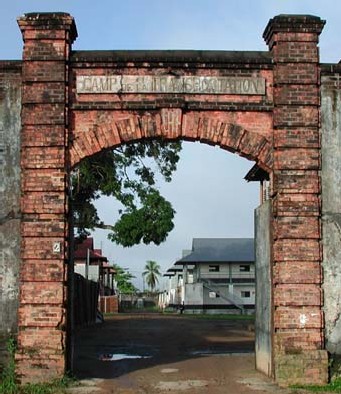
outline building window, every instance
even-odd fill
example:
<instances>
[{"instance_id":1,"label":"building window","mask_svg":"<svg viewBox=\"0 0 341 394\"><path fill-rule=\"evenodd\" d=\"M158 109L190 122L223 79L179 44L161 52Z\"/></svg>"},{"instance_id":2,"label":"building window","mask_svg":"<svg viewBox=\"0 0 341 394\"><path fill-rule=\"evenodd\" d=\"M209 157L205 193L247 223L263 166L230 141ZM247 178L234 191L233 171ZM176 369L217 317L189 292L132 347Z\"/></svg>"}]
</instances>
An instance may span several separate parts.
<instances>
[{"instance_id":1,"label":"building window","mask_svg":"<svg viewBox=\"0 0 341 394\"><path fill-rule=\"evenodd\" d=\"M244 298L250 298L250 291L241 291L241 297Z\"/></svg>"},{"instance_id":2,"label":"building window","mask_svg":"<svg viewBox=\"0 0 341 394\"><path fill-rule=\"evenodd\" d=\"M250 272L250 265L240 265L240 272Z\"/></svg>"},{"instance_id":3,"label":"building window","mask_svg":"<svg viewBox=\"0 0 341 394\"><path fill-rule=\"evenodd\" d=\"M219 272L219 267L220 269L219 265L209 265L209 272Z\"/></svg>"}]
</instances>

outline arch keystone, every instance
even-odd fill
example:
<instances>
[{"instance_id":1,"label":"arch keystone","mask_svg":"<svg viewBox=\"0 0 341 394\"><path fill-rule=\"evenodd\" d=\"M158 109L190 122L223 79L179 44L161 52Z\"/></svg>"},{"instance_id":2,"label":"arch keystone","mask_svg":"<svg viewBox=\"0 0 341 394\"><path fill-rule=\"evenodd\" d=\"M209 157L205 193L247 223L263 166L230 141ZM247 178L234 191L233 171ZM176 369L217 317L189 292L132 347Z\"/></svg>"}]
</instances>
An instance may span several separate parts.
<instances>
[{"instance_id":1,"label":"arch keystone","mask_svg":"<svg viewBox=\"0 0 341 394\"><path fill-rule=\"evenodd\" d=\"M161 120L161 130L162 134L167 138L171 139L175 139L181 136L182 126L182 110L177 108L173 109L169 108L165 108L160 110Z\"/></svg>"}]
</instances>

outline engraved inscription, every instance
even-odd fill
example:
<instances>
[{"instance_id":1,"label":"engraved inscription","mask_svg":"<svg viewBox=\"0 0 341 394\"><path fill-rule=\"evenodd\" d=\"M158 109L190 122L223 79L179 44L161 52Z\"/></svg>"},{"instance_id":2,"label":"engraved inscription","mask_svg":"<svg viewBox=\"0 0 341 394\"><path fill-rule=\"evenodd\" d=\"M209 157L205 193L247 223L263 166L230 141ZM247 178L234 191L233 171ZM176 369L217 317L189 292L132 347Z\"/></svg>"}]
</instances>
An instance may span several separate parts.
<instances>
[{"instance_id":1,"label":"engraved inscription","mask_svg":"<svg viewBox=\"0 0 341 394\"><path fill-rule=\"evenodd\" d=\"M250 95L265 95L265 78L243 77L179 76L181 77L171 76L149 76L115 75L113 76L77 76L76 83L76 87L77 93L82 94L129 93L176 93L199 94L227 94Z\"/></svg>"}]
</instances>

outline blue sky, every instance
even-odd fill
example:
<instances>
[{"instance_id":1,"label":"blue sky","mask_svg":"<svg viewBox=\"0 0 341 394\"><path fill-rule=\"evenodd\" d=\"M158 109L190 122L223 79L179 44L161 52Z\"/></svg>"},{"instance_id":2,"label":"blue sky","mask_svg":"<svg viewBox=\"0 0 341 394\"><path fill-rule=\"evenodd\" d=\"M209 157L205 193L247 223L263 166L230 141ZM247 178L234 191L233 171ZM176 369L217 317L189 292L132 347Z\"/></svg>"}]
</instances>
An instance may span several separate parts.
<instances>
[{"instance_id":1,"label":"blue sky","mask_svg":"<svg viewBox=\"0 0 341 394\"><path fill-rule=\"evenodd\" d=\"M26 12L64 11L74 15L79 36L74 45L73 49L177 49L268 50L261 37L270 17L280 14L313 14L327 20L320 42L321 62L338 62L341 57L341 2L333 0L168 0L127 0L123 1L107 0L94 1L90 0L1 0L0 10L2 22L0 26L0 59L20 59L22 48L21 35L15 19ZM217 148L196 143L185 143L179 168L171 184L160 184L161 191L173 204L177 212L174 230L165 244L157 248L141 246L125 249L116 246L108 241L104 231L94 233L97 247L102 245L105 253L123 267L129 267L138 278L147 259L158 260L164 272L181 254L182 249L190 249L192 237L253 237L253 210L259 204L258 185L247 183L242 179L253 163ZM103 219L109 222L116 214L117 207L113 201L102 200L98 206ZM135 282L141 287L141 279Z\"/></svg>"}]
</instances>

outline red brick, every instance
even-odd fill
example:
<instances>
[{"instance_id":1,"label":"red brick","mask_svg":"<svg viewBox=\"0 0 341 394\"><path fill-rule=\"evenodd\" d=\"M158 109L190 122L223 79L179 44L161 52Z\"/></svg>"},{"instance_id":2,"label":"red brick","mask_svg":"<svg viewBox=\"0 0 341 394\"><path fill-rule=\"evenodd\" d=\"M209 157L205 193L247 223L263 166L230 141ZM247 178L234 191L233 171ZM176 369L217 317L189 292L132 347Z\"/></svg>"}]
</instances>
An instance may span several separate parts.
<instances>
[{"instance_id":1,"label":"red brick","mask_svg":"<svg viewBox=\"0 0 341 394\"><path fill-rule=\"evenodd\" d=\"M30 169L43 169L49 168L54 169L58 168L63 169L65 168L65 157L66 153L64 147L45 147L43 150L39 147L28 147L22 152L21 164L23 168Z\"/></svg>"},{"instance_id":2,"label":"red brick","mask_svg":"<svg viewBox=\"0 0 341 394\"><path fill-rule=\"evenodd\" d=\"M47 82L27 82L23 87L23 104L27 104L34 103L32 104L43 103L48 103L46 104L55 103L60 103L64 104L66 97L66 89L65 82Z\"/></svg>"},{"instance_id":3,"label":"red brick","mask_svg":"<svg viewBox=\"0 0 341 394\"><path fill-rule=\"evenodd\" d=\"M21 204L23 214L24 213L62 213L66 212L66 196L65 192L52 192L48 191L42 192L37 192L34 191L30 192L26 192L22 195Z\"/></svg>"},{"instance_id":4,"label":"red brick","mask_svg":"<svg viewBox=\"0 0 341 394\"><path fill-rule=\"evenodd\" d=\"M274 244L274 261L320 261L321 257L320 245L318 240L312 239L277 239Z\"/></svg>"},{"instance_id":5,"label":"red brick","mask_svg":"<svg viewBox=\"0 0 341 394\"><path fill-rule=\"evenodd\" d=\"M64 259L56 260L40 260L34 259L32 260L23 260L20 272L20 276L22 281L41 282L61 282L66 280L66 267Z\"/></svg>"},{"instance_id":6,"label":"red brick","mask_svg":"<svg viewBox=\"0 0 341 394\"><path fill-rule=\"evenodd\" d=\"M319 93L319 89L317 85L290 85L286 84L275 87L274 92L274 99L277 105L287 105L313 105L317 106L320 102Z\"/></svg>"},{"instance_id":7,"label":"red brick","mask_svg":"<svg viewBox=\"0 0 341 394\"><path fill-rule=\"evenodd\" d=\"M23 63L23 79L27 82L39 81L40 82L46 81L47 82L59 82L66 81L65 61L43 61L31 61Z\"/></svg>"},{"instance_id":8,"label":"red brick","mask_svg":"<svg viewBox=\"0 0 341 394\"><path fill-rule=\"evenodd\" d=\"M27 236L22 238L22 259L49 259L53 260L61 258L64 256L64 238L60 237L29 237ZM55 242L60 243L61 247L61 253L54 253L53 248Z\"/></svg>"},{"instance_id":9,"label":"red brick","mask_svg":"<svg viewBox=\"0 0 341 394\"><path fill-rule=\"evenodd\" d=\"M282 64L280 63L276 65L274 72L274 77L277 84L299 84L303 85L307 84L311 86L312 92L316 92L316 86L319 81L319 72L318 68L315 63L291 63L293 64L284 63Z\"/></svg>"},{"instance_id":10,"label":"red brick","mask_svg":"<svg viewBox=\"0 0 341 394\"><path fill-rule=\"evenodd\" d=\"M165 108L160 110L161 122L161 131L162 135L166 136L171 139L173 138L177 138L181 136L182 126L182 109L173 109Z\"/></svg>"},{"instance_id":11,"label":"red brick","mask_svg":"<svg viewBox=\"0 0 341 394\"><path fill-rule=\"evenodd\" d=\"M22 172L22 191L61 191L65 192L66 182L66 172L61 169L49 169L45 168L41 169L24 169Z\"/></svg>"},{"instance_id":12,"label":"red brick","mask_svg":"<svg viewBox=\"0 0 341 394\"><path fill-rule=\"evenodd\" d=\"M28 304L41 304L58 305L62 305L65 299L65 287L63 282L22 282L20 289L21 293L20 297L21 301L21 305Z\"/></svg>"},{"instance_id":13,"label":"red brick","mask_svg":"<svg viewBox=\"0 0 341 394\"><path fill-rule=\"evenodd\" d=\"M290 216L288 217L278 217L274 222L274 237L277 238L309 238L320 239L321 235L319 218L315 217L304 217Z\"/></svg>"},{"instance_id":14,"label":"red brick","mask_svg":"<svg viewBox=\"0 0 341 394\"><path fill-rule=\"evenodd\" d=\"M19 379L22 384L36 382L50 382L54 380L59 379L64 376L65 372L65 355L46 355L43 359L39 354L36 358L32 355L26 355L16 354L16 372Z\"/></svg>"},{"instance_id":15,"label":"red brick","mask_svg":"<svg viewBox=\"0 0 341 394\"><path fill-rule=\"evenodd\" d=\"M309 63L316 63L318 60L318 49L315 42L296 42L287 41L283 42L279 42L274 46L273 50L273 54L277 62L282 63L280 62L288 63L286 62Z\"/></svg>"},{"instance_id":16,"label":"red brick","mask_svg":"<svg viewBox=\"0 0 341 394\"><path fill-rule=\"evenodd\" d=\"M56 40L52 39L40 39L39 41L35 40L29 40L25 42L25 48L23 58L25 61L32 60L61 60L65 59L66 45L65 41L60 39L61 40Z\"/></svg>"},{"instance_id":17,"label":"red brick","mask_svg":"<svg viewBox=\"0 0 341 394\"><path fill-rule=\"evenodd\" d=\"M38 305L24 304L22 303L19 308L18 315L18 323L19 327L28 327L32 328L37 327L37 328L42 327L59 328L65 325L65 312L64 308L60 305Z\"/></svg>"},{"instance_id":18,"label":"red brick","mask_svg":"<svg viewBox=\"0 0 341 394\"><path fill-rule=\"evenodd\" d=\"M43 355L52 350L54 351L54 354L61 354L64 350L66 333L60 329L50 328L40 328L39 330L34 328L27 328L19 331L18 336L18 347L21 348L31 349L31 353L35 355Z\"/></svg>"},{"instance_id":19,"label":"red brick","mask_svg":"<svg viewBox=\"0 0 341 394\"><path fill-rule=\"evenodd\" d=\"M320 141L319 130L316 126L316 128L289 128L286 130L282 129L278 129L274 130L274 148L320 148Z\"/></svg>"},{"instance_id":20,"label":"red brick","mask_svg":"<svg viewBox=\"0 0 341 394\"><path fill-rule=\"evenodd\" d=\"M21 146L26 148L27 147L47 147L44 149L48 149L48 147L59 146L66 146L66 131L64 125L36 125L32 126L26 125L22 133Z\"/></svg>"},{"instance_id":21,"label":"red brick","mask_svg":"<svg viewBox=\"0 0 341 394\"><path fill-rule=\"evenodd\" d=\"M303 307L299 308L285 307L277 307L274 312L274 324L277 329L323 329L323 313L321 309L317 307Z\"/></svg>"},{"instance_id":22,"label":"red brick","mask_svg":"<svg viewBox=\"0 0 341 394\"><path fill-rule=\"evenodd\" d=\"M27 104L23 106L22 111L22 121L24 125L63 125L66 123L65 110L65 103L47 104L37 104ZM25 96L23 96L23 101L25 101Z\"/></svg>"},{"instance_id":23,"label":"red brick","mask_svg":"<svg viewBox=\"0 0 341 394\"><path fill-rule=\"evenodd\" d=\"M295 127L316 127L319 122L319 113L318 108L313 106L285 105L280 105L274 107L274 127L279 128L285 128L286 126Z\"/></svg>"},{"instance_id":24,"label":"red brick","mask_svg":"<svg viewBox=\"0 0 341 394\"><path fill-rule=\"evenodd\" d=\"M274 189L286 194L297 194L301 193L305 195L310 194L320 194L320 179L319 175L317 171L309 170L283 170L279 171L275 170L273 176L273 185Z\"/></svg>"},{"instance_id":25,"label":"red brick","mask_svg":"<svg viewBox=\"0 0 341 394\"><path fill-rule=\"evenodd\" d=\"M274 287L274 306L314 306L321 307L322 303L322 291L320 286L316 284L279 284Z\"/></svg>"},{"instance_id":26,"label":"red brick","mask_svg":"<svg viewBox=\"0 0 341 394\"><path fill-rule=\"evenodd\" d=\"M296 169L301 170L318 170L320 167L320 152L318 149L296 148L284 148L280 149L276 149L274 152L274 170L292 170Z\"/></svg>"},{"instance_id":27,"label":"red brick","mask_svg":"<svg viewBox=\"0 0 341 394\"><path fill-rule=\"evenodd\" d=\"M25 33L25 40L35 40L50 39L65 40L66 38L66 32L63 30L40 29L35 29L33 30L26 30Z\"/></svg>"},{"instance_id":28,"label":"red brick","mask_svg":"<svg viewBox=\"0 0 341 394\"><path fill-rule=\"evenodd\" d=\"M67 235L67 225L66 220L59 220L59 217L57 220L51 219L53 220L41 220L33 218L23 218L21 226L21 232L23 236L32 237L63 237Z\"/></svg>"},{"instance_id":29,"label":"red brick","mask_svg":"<svg viewBox=\"0 0 341 394\"><path fill-rule=\"evenodd\" d=\"M284 262L278 261L274 264L273 271L273 284L286 283L300 283L305 284L313 283L320 284L322 280L321 263L314 261L315 262L307 261L286 261Z\"/></svg>"},{"instance_id":30,"label":"red brick","mask_svg":"<svg viewBox=\"0 0 341 394\"><path fill-rule=\"evenodd\" d=\"M277 329L274 338L274 347L277 352L282 353L291 353L302 351L322 349L323 345L323 333L321 329L280 329L282 330Z\"/></svg>"}]
</instances>

